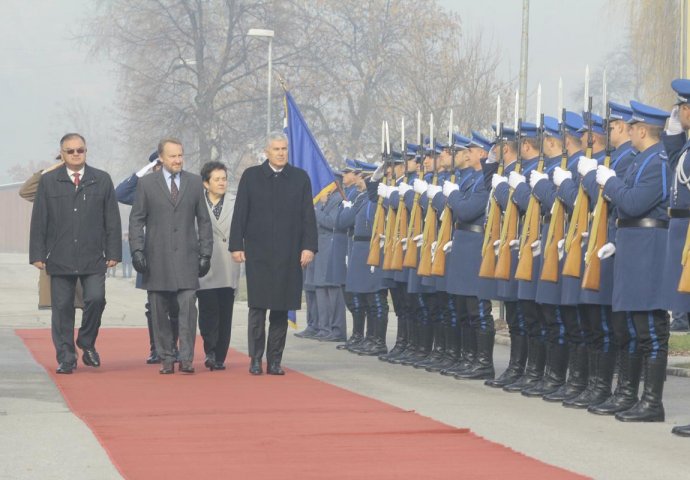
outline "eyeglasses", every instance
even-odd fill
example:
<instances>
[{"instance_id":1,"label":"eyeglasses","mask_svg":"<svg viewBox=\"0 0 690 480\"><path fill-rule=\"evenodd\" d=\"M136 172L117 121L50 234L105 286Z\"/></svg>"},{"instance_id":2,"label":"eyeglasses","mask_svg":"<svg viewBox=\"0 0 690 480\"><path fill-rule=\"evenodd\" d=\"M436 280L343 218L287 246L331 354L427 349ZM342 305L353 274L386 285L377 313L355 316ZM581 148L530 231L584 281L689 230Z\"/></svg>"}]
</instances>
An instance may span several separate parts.
<instances>
[{"instance_id":1,"label":"eyeglasses","mask_svg":"<svg viewBox=\"0 0 690 480\"><path fill-rule=\"evenodd\" d=\"M63 152L69 155L78 154L80 155L85 153L86 152L86 148L82 147L83 148L71 149L67 149L63 150Z\"/></svg>"}]
</instances>

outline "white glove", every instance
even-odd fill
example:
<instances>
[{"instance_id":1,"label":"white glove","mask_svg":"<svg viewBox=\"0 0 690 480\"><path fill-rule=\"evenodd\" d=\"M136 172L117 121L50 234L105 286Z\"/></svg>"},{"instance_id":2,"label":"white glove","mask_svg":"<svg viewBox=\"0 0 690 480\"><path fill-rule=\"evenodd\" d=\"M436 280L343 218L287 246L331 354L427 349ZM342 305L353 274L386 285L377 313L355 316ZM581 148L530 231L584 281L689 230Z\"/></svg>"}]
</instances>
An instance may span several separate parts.
<instances>
[{"instance_id":1,"label":"white glove","mask_svg":"<svg viewBox=\"0 0 690 480\"><path fill-rule=\"evenodd\" d=\"M537 240L531 244L531 246L532 256L535 257L539 256L541 253L541 240Z\"/></svg>"},{"instance_id":2,"label":"white glove","mask_svg":"<svg viewBox=\"0 0 690 480\"><path fill-rule=\"evenodd\" d=\"M579 174L584 177L588 173L591 171L596 170L598 164L597 160L583 156L579 157L578 165L577 169Z\"/></svg>"},{"instance_id":3,"label":"white glove","mask_svg":"<svg viewBox=\"0 0 690 480\"><path fill-rule=\"evenodd\" d=\"M159 163L155 161L151 161L153 162L150 162L136 173L136 176L140 178L147 174L150 171Z\"/></svg>"},{"instance_id":4,"label":"white glove","mask_svg":"<svg viewBox=\"0 0 690 480\"><path fill-rule=\"evenodd\" d=\"M380 234L379 237L379 247L382 248L384 246L385 242L385 238L386 238L384 234Z\"/></svg>"},{"instance_id":5,"label":"white glove","mask_svg":"<svg viewBox=\"0 0 690 480\"><path fill-rule=\"evenodd\" d=\"M376 162L377 167L371 177L371 181L375 182L379 181L383 178L385 170L385 164L386 163L378 161L380 162Z\"/></svg>"},{"instance_id":6,"label":"white glove","mask_svg":"<svg viewBox=\"0 0 690 480\"><path fill-rule=\"evenodd\" d=\"M455 183L449 181L445 181L443 185L443 194L447 197L449 197L452 192L458 190L459 190L459 186Z\"/></svg>"},{"instance_id":7,"label":"white glove","mask_svg":"<svg viewBox=\"0 0 690 480\"><path fill-rule=\"evenodd\" d=\"M496 148L491 148L485 163L488 164L498 163L498 156L496 152Z\"/></svg>"},{"instance_id":8,"label":"white glove","mask_svg":"<svg viewBox=\"0 0 690 480\"><path fill-rule=\"evenodd\" d=\"M614 244L609 242L605 244L598 250L597 255L600 259L605 259L610 257L615 254L616 248Z\"/></svg>"},{"instance_id":9,"label":"white glove","mask_svg":"<svg viewBox=\"0 0 690 480\"><path fill-rule=\"evenodd\" d=\"M669 135L676 135L682 133L683 129L682 125L680 121L679 112L679 106L677 105L672 108L667 127L666 132Z\"/></svg>"},{"instance_id":10,"label":"white glove","mask_svg":"<svg viewBox=\"0 0 690 480\"><path fill-rule=\"evenodd\" d=\"M518 185L522 184L520 183L525 183L526 179L526 177L514 171L511 171L508 178L508 182L510 186L512 189L516 189Z\"/></svg>"},{"instance_id":11,"label":"white glove","mask_svg":"<svg viewBox=\"0 0 690 480\"><path fill-rule=\"evenodd\" d=\"M437 241L433 241L431 245L431 253L432 263L434 261L437 245Z\"/></svg>"},{"instance_id":12,"label":"white glove","mask_svg":"<svg viewBox=\"0 0 690 480\"><path fill-rule=\"evenodd\" d=\"M401 242L403 251L406 251L407 249L407 237L402 237L400 241Z\"/></svg>"},{"instance_id":13,"label":"white glove","mask_svg":"<svg viewBox=\"0 0 690 480\"><path fill-rule=\"evenodd\" d=\"M548 179L548 174L534 170L533 170L530 175L529 184L532 189L534 189L534 188L539 181L543 179Z\"/></svg>"},{"instance_id":14,"label":"white glove","mask_svg":"<svg viewBox=\"0 0 690 480\"><path fill-rule=\"evenodd\" d=\"M413 183L413 187L414 191L420 195L421 195L426 192L428 187L428 183L426 181L418 179L415 179Z\"/></svg>"},{"instance_id":15,"label":"white glove","mask_svg":"<svg viewBox=\"0 0 690 480\"><path fill-rule=\"evenodd\" d=\"M427 188L427 196L429 199L433 199L437 194L442 192L442 187L437 185L429 184Z\"/></svg>"},{"instance_id":16,"label":"white glove","mask_svg":"<svg viewBox=\"0 0 690 480\"><path fill-rule=\"evenodd\" d=\"M520 240L518 239L514 239L509 242L509 247L513 250L515 250L519 249Z\"/></svg>"},{"instance_id":17,"label":"white glove","mask_svg":"<svg viewBox=\"0 0 690 480\"><path fill-rule=\"evenodd\" d=\"M559 239L557 246L558 250L558 254L559 260L562 260L564 256L564 249L565 239L561 239L560 241Z\"/></svg>"},{"instance_id":18,"label":"white glove","mask_svg":"<svg viewBox=\"0 0 690 480\"><path fill-rule=\"evenodd\" d=\"M409 191L413 189L409 184L402 182L397 188L400 195L403 196Z\"/></svg>"},{"instance_id":19,"label":"white glove","mask_svg":"<svg viewBox=\"0 0 690 480\"><path fill-rule=\"evenodd\" d=\"M496 240L493 244L494 250L494 254L496 257L499 253L500 244L500 240Z\"/></svg>"},{"instance_id":20,"label":"white glove","mask_svg":"<svg viewBox=\"0 0 690 480\"><path fill-rule=\"evenodd\" d=\"M342 203L342 207L345 209L352 208L353 204L353 202L348 200L344 200Z\"/></svg>"},{"instance_id":21,"label":"white glove","mask_svg":"<svg viewBox=\"0 0 690 480\"><path fill-rule=\"evenodd\" d=\"M447 253L449 253L452 249L452 241L448 241L443 247L443 251Z\"/></svg>"},{"instance_id":22,"label":"white glove","mask_svg":"<svg viewBox=\"0 0 690 480\"><path fill-rule=\"evenodd\" d=\"M387 198L389 195L388 190L388 186L383 183L379 183L377 187L377 192L379 197Z\"/></svg>"},{"instance_id":23,"label":"white glove","mask_svg":"<svg viewBox=\"0 0 690 480\"><path fill-rule=\"evenodd\" d=\"M493 174L491 182L492 189L494 189L499 185L502 183L507 182L507 177L496 174Z\"/></svg>"},{"instance_id":24,"label":"white glove","mask_svg":"<svg viewBox=\"0 0 690 480\"><path fill-rule=\"evenodd\" d=\"M565 179L572 179L572 174L570 171L562 169L561 167L557 167L554 169L553 178L554 183L558 188Z\"/></svg>"},{"instance_id":25,"label":"white glove","mask_svg":"<svg viewBox=\"0 0 690 480\"><path fill-rule=\"evenodd\" d=\"M614 170L601 165L597 167L596 181L599 185L604 186L609 179L616 176L616 174Z\"/></svg>"},{"instance_id":26,"label":"white glove","mask_svg":"<svg viewBox=\"0 0 690 480\"><path fill-rule=\"evenodd\" d=\"M417 247L421 247L423 243L423 234L419 234L413 238L413 241L415 241L417 245Z\"/></svg>"}]
</instances>

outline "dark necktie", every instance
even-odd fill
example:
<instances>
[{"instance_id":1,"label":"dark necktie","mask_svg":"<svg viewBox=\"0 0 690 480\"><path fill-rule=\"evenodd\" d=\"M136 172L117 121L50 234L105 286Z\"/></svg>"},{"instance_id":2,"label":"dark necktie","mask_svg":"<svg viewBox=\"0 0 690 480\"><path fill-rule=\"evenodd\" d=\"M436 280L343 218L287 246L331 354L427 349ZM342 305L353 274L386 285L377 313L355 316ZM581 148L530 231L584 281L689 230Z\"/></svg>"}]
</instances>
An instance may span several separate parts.
<instances>
[{"instance_id":1,"label":"dark necktie","mask_svg":"<svg viewBox=\"0 0 690 480\"><path fill-rule=\"evenodd\" d=\"M75 187L76 188L79 186L80 182L80 173L76 172L71 175L74 177L74 181Z\"/></svg>"},{"instance_id":2,"label":"dark necktie","mask_svg":"<svg viewBox=\"0 0 690 480\"><path fill-rule=\"evenodd\" d=\"M177 185L175 181L176 174L172 174L174 175L171 175L171 184L170 188L171 192L171 198L174 204L175 203L176 203L179 191Z\"/></svg>"}]
</instances>

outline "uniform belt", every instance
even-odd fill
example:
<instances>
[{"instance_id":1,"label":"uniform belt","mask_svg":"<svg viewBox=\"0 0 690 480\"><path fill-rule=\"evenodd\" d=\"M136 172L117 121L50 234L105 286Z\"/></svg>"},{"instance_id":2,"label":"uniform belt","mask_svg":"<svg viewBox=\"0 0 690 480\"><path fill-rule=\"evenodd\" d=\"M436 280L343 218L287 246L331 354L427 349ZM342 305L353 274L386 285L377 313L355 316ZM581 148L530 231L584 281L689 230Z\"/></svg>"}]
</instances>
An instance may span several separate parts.
<instances>
[{"instance_id":1,"label":"uniform belt","mask_svg":"<svg viewBox=\"0 0 690 480\"><path fill-rule=\"evenodd\" d=\"M690 218L690 209L682 208L668 208L668 213L669 217L674 218Z\"/></svg>"},{"instance_id":2,"label":"uniform belt","mask_svg":"<svg viewBox=\"0 0 690 480\"><path fill-rule=\"evenodd\" d=\"M469 223L455 222L454 226L455 230L460 230L469 231L477 233L484 233L484 227L481 225L471 224Z\"/></svg>"},{"instance_id":3,"label":"uniform belt","mask_svg":"<svg viewBox=\"0 0 690 480\"><path fill-rule=\"evenodd\" d=\"M649 218L644 218L640 219L618 219L616 223L617 228L658 228L667 229L669 221L656 219Z\"/></svg>"},{"instance_id":4,"label":"uniform belt","mask_svg":"<svg viewBox=\"0 0 690 480\"><path fill-rule=\"evenodd\" d=\"M371 238L371 236L354 236L353 241L358 242L356 241L366 242L370 242Z\"/></svg>"}]
</instances>

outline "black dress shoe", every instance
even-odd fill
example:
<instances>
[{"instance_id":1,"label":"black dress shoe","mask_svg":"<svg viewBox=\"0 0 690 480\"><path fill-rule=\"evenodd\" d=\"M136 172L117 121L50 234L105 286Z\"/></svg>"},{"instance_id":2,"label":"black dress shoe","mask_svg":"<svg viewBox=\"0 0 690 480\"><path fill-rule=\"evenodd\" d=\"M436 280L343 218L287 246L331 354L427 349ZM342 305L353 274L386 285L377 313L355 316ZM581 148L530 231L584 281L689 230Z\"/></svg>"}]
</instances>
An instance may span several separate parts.
<instances>
[{"instance_id":1,"label":"black dress shoe","mask_svg":"<svg viewBox=\"0 0 690 480\"><path fill-rule=\"evenodd\" d=\"M318 340L324 342L343 342L347 341L347 338L342 336L332 335L327 335L329 336L319 338Z\"/></svg>"},{"instance_id":2,"label":"black dress shoe","mask_svg":"<svg viewBox=\"0 0 690 480\"><path fill-rule=\"evenodd\" d=\"M160 374L173 374L174 372L174 363L163 363L159 371Z\"/></svg>"},{"instance_id":3,"label":"black dress shoe","mask_svg":"<svg viewBox=\"0 0 690 480\"><path fill-rule=\"evenodd\" d=\"M212 369L213 370L225 370L226 368L227 367L223 364L225 363L218 362L216 363L215 363Z\"/></svg>"},{"instance_id":4,"label":"black dress shoe","mask_svg":"<svg viewBox=\"0 0 690 480\"><path fill-rule=\"evenodd\" d=\"M279 364L273 364L268 366L267 370L267 374L272 375L285 375L284 371Z\"/></svg>"},{"instance_id":5,"label":"black dress shoe","mask_svg":"<svg viewBox=\"0 0 690 480\"><path fill-rule=\"evenodd\" d=\"M306 329L300 332L295 333L294 336L298 337L299 338L311 338L315 336L318 332L315 330L308 328L306 328Z\"/></svg>"},{"instance_id":6,"label":"black dress shoe","mask_svg":"<svg viewBox=\"0 0 690 480\"><path fill-rule=\"evenodd\" d=\"M211 352L206 354L204 365L212 371L214 370L216 364L215 357L215 352Z\"/></svg>"},{"instance_id":7,"label":"black dress shoe","mask_svg":"<svg viewBox=\"0 0 690 480\"><path fill-rule=\"evenodd\" d=\"M252 359L250 364L249 373L253 375L261 375L263 372L261 363L261 359Z\"/></svg>"},{"instance_id":8,"label":"black dress shoe","mask_svg":"<svg viewBox=\"0 0 690 480\"><path fill-rule=\"evenodd\" d=\"M182 363L179 369L180 372L188 374L192 374L196 372L194 368L191 364L187 363Z\"/></svg>"},{"instance_id":9,"label":"black dress shoe","mask_svg":"<svg viewBox=\"0 0 690 480\"><path fill-rule=\"evenodd\" d=\"M179 350L177 346L175 346L174 345L172 354L174 358L174 362L179 363L181 363L180 355Z\"/></svg>"},{"instance_id":10,"label":"black dress shoe","mask_svg":"<svg viewBox=\"0 0 690 480\"><path fill-rule=\"evenodd\" d=\"M156 350L154 349L155 350L151 350L149 357L146 359L146 363L149 364L159 364L161 363L161 359Z\"/></svg>"},{"instance_id":11,"label":"black dress shoe","mask_svg":"<svg viewBox=\"0 0 690 480\"><path fill-rule=\"evenodd\" d=\"M58 374L72 374L74 369L76 368L76 365L73 363L62 362L64 363L60 363L56 370L57 375Z\"/></svg>"},{"instance_id":12,"label":"black dress shoe","mask_svg":"<svg viewBox=\"0 0 690 480\"><path fill-rule=\"evenodd\" d=\"M101 363L100 362L100 358L98 352L93 348L88 348L83 350L82 360L85 365L93 367L100 367Z\"/></svg>"},{"instance_id":13,"label":"black dress shoe","mask_svg":"<svg viewBox=\"0 0 690 480\"><path fill-rule=\"evenodd\" d=\"M690 437L690 425L686 425L682 426L679 426L673 427L672 432L674 434L683 437Z\"/></svg>"}]
</instances>

